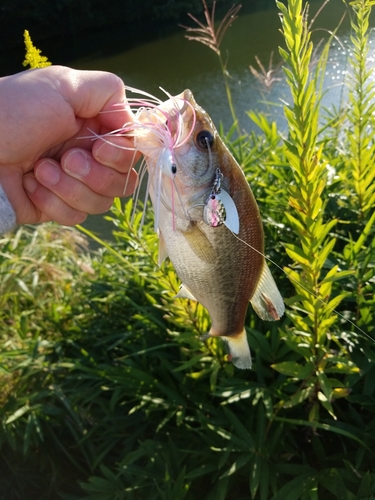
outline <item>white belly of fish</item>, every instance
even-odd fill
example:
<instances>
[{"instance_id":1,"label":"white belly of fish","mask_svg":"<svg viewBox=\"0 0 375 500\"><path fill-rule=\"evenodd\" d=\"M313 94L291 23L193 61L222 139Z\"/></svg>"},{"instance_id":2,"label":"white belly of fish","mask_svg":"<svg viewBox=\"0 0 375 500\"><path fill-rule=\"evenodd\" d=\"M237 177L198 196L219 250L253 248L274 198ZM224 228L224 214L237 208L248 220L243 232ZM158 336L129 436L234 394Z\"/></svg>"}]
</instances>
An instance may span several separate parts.
<instances>
[{"instance_id":1,"label":"white belly of fish","mask_svg":"<svg viewBox=\"0 0 375 500\"><path fill-rule=\"evenodd\" d=\"M251 263L251 251L240 243L224 225L217 227L210 227L204 221L194 222L175 218L175 228L172 219L172 213L162 208L159 224L161 243L161 252L164 258L168 254L183 285L197 301L201 303L209 312L212 322L213 329L220 336L235 334L242 332L248 302L252 295L251 274L259 271L259 256L255 254L255 261ZM190 297L184 289L179 296Z\"/></svg>"}]
</instances>

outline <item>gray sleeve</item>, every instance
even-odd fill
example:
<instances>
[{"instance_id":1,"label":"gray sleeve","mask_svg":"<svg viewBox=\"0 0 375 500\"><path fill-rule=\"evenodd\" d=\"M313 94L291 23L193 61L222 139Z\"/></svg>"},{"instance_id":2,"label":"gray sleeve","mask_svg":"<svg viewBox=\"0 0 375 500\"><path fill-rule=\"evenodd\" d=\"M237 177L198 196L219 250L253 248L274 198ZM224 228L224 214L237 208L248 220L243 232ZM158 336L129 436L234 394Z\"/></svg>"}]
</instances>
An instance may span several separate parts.
<instances>
[{"instance_id":1,"label":"gray sleeve","mask_svg":"<svg viewBox=\"0 0 375 500\"><path fill-rule=\"evenodd\" d=\"M14 211L5 193L0 184L0 234L2 234L13 229L16 224L16 216Z\"/></svg>"}]
</instances>

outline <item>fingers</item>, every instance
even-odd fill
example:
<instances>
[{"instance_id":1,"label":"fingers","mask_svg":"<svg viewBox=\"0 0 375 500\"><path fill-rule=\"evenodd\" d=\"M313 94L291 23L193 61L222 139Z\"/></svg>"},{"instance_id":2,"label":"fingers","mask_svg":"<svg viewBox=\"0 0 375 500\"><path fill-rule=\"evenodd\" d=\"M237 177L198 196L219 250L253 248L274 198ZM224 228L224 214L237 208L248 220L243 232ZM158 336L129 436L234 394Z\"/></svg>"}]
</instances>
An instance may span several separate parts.
<instances>
[{"instance_id":1,"label":"fingers","mask_svg":"<svg viewBox=\"0 0 375 500\"><path fill-rule=\"evenodd\" d=\"M131 168L138 157L133 150L131 141L123 137L113 137L113 146L102 140L91 142L89 138L82 139L78 148L72 147L77 144L77 137L87 134L87 129L92 129L94 134L102 134L112 130L120 129L124 124L134 120L125 96L124 84L120 78L111 73L90 71L80 71L57 66L53 66L31 71L25 82L32 98L27 101L45 103L37 122L46 126L41 128L38 141L34 138L31 119L31 133L26 133L20 144L23 156L7 159L6 164L11 168L15 165L22 165L14 173L8 174L9 181L2 179L2 185L6 184L9 199L16 212L18 223L33 223L53 220L65 224L75 224L83 221L88 213L96 214L108 211L113 201L113 197L128 195L135 189L138 174Z\"/></svg>"},{"instance_id":2,"label":"fingers","mask_svg":"<svg viewBox=\"0 0 375 500\"><path fill-rule=\"evenodd\" d=\"M100 139L96 140L93 145L92 150L93 157L101 164L114 168L122 172L127 172L130 168L134 167L135 163L140 159L141 155L138 151L134 151L134 145L130 140L124 137L114 136L109 136L105 139Z\"/></svg>"},{"instance_id":3,"label":"fingers","mask_svg":"<svg viewBox=\"0 0 375 500\"><path fill-rule=\"evenodd\" d=\"M39 223L43 220L54 220L62 224L73 225L82 222L88 214L97 214L105 212L112 206L114 196L127 196L134 191L137 181L137 174L132 168L131 160L134 156L134 152L108 144L103 141L96 141L94 153L103 163L98 162L89 151L78 149L72 149L63 154L60 163L48 157L37 162L34 169L34 175L24 175L24 186L31 201L42 214ZM123 145L125 138L114 138L117 144Z\"/></svg>"},{"instance_id":4,"label":"fingers","mask_svg":"<svg viewBox=\"0 0 375 500\"><path fill-rule=\"evenodd\" d=\"M61 165L66 175L61 177L62 184L59 189L71 184L70 177L80 181L94 192L107 197L126 196L130 194L134 191L137 180L137 175L135 171L131 169L128 161L129 152L118 149L103 143L103 148L110 148L110 154L105 156L107 163L115 166L120 165L121 171L115 169L104 165L95 160L89 152L77 149L73 149L64 154L61 160ZM99 148L99 159L102 152Z\"/></svg>"},{"instance_id":5,"label":"fingers","mask_svg":"<svg viewBox=\"0 0 375 500\"><path fill-rule=\"evenodd\" d=\"M96 214L106 212L110 207L113 201L113 197L100 194L94 191L86 184L77 179L70 176L63 171L60 164L56 161L51 159L46 159L37 163L34 169L34 174L36 179L39 183L50 191L58 198L74 209L85 213ZM48 196L48 203L38 199L38 204L35 199L31 200L45 213L45 209L48 209L48 215L50 215L51 209L49 205L51 202L51 196ZM58 206L58 202L54 202L54 205ZM43 202L43 208L39 205Z\"/></svg>"},{"instance_id":6,"label":"fingers","mask_svg":"<svg viewBox=\"0 0 375 500\"><path fill-rule=\"evenodd\" d=\"M39 183L33 174L28 174L23 177L23 186L31 202L30 210L21 217L18 221L20 223L39 223L53 220L54 221L64 225L75 225L83 222L87 218L87 213L77 210L73 208L56 195L49 189Z\"/></svg>"},{"instance_id":7,"label":"fingers","mask_svg":"<svg viewBox=\"0 0 375 500\"><path fill-rule=\"evenodd\" d=\"M127 196L133 193L137 183L137 174L132 168L140 157L139 153L134 151L134 147L131 142L127 138L114 136L106 140L98 139L94 144L92 150L92 154L87 151L78 149L72 149L64 154L61 159L61 164L65 173L78 180L84 183L95 192L107 196L113 197L118 196L120 197Z\"/></svg>"}]
</instances>

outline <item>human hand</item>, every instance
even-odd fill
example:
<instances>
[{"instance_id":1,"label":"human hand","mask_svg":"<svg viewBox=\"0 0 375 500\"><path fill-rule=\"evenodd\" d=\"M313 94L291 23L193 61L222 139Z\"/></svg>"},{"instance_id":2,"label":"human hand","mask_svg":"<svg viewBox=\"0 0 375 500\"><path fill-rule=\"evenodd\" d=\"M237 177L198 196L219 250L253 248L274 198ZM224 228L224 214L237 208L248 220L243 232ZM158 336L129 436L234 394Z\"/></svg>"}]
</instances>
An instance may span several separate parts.
<instances>
[{"instance_id":1,"label":"human hand","mask_svg":"<svg viewBox=\"0 0 375 500\"><path fill-rule=\"evenodd\" d=\"M102 213L109 209L115 196L126 196L133 191L138 177L132 166L138 156L134 157L134 152L125 148L132 147L132 141L123 137L111 137L111 145L99 139L95 140L78 138L91 135L88 129L99 135L121 127L125 123L133 120L132 114L127 108L123 82L115 74L92 71L79 71L64 67L52 66L46 68L31 70L0 79L0 183L16 213L17 223L35 223L54 220L62 224L73 225L82 222L89 213Z\"/></svg>"}]
</instances>

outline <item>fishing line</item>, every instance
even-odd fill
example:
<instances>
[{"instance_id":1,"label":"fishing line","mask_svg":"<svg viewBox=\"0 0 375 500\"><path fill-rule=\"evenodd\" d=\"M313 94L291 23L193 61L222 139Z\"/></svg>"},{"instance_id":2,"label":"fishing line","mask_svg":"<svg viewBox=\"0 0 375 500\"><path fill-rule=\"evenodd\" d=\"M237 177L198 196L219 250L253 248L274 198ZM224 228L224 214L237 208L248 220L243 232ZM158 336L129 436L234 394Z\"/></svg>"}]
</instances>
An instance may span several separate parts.
<instances>
[{"instance_id":1,"label":"fishing line","mask_svg":"<svg viewBox=\"0 0 375 500\"><path fill-rule=\"evenodd\" d=\"M142 217L141 219L140 228L142 228L144 224L146 216L146 209L147 211L146 201L150 195L151 178L151 174L148 174L147 179L145 197L145 201L143 205ZM142 181L148 172L146 162L144 163L145 167L143 170L142 177ZM134 208L133 217L135 217L136 209L136 205L138 204L134 204ZM137 203L139 198L140 190L139 190L138 194Z\"/></svg>"},{"instance_id":2,"label":"fishing line","mask_svg":"<svg viewBox=\"0 0 375 500\"><path fill-rule=\"evenodd\" d=\"M155 196L156 194L156 207L154 207L154 218L155 216L154 225L154 229L156 233L159 226L160 207L162 194L162 179L163 173L161 168L159 168L157 177L155 177L156 191Z\"/></svg>"},{"instance_id":3,"label":"fishing line","mask_svg":"<svg viewBox=\"0 0 375 500\"><path fill-rule=\"evenodd\" d=\"M136 210L138 203L139 199L141 190L142 188L144 179L147 172L147 168L145 160L142 160L138 173L138 182L137 186L133 195L133 208L131 216L131 221L133 224L135 217ZM146 187L146 200L149 194L149 181L150 177L148 175L148 181ZM143 208L143 214L142 221L143 221L144 219L145 205ZM143 224L143 222L141 222L141 228Z\"/></svg>"},{"instance_id":4,"label":"fishing line","mask_svg":"<svg viewBox=\"0 0 375 500\"><path fill-rule=\"evenodd\" d=\"M186 219L189 220L190 220L190 218L187 211L186 210L180 193L177 185L175 181L175 178L173 178L173 184L179 200L182 210Z\"/></svg>"},{"instance_id":5,"label":"fishing line","mask_svg":"<svg viewBox=\"0 0 375 500\"><path fill-rule=\"evenodd\" d=\"M175 209L174 190L174 179L171 179L171 194L172 212L172 230L175 231L176 229L176 224Z\"/></svg>"},{"instance_id":6,"label":"fishing line","mask_svg":"<svg viewBox=\"0 0 375 500\"><path fill-rule=\"evenodd\" d=\"M326 305L326 302L315 294L314 292L310 290L302 284L300 283L294 278L286 273L282 267L280 266L270 258L265 255L261 252L245 241L241 239L241 238L228 228L234 237L270 262L286 275L290 280L298 285L306 291L312 295L320 302L324 305ZM372 338L369 334L364 331L357 325L352 321L339 312L335 309L332 310L345 321L352 325L356 329L366 337L374 343L375 343L375 339Z\"/></svg>"},{"instance_id":7,"label":"fishing line","mask_svg":"<svg viewBox=\"0 0 375 500\"><path fill-rule=\"evenodd\" d=\"M124 196L127 190L128 185L129 181L130 173L128 170L128 175L127 175L123 191L123 194ZM135 163L135 158L137 151L138 150L134 150L133 156L132 158L131 165L134 165ZM132 168L133 170L133 167Z\"/></svg>"}]
</instances>

